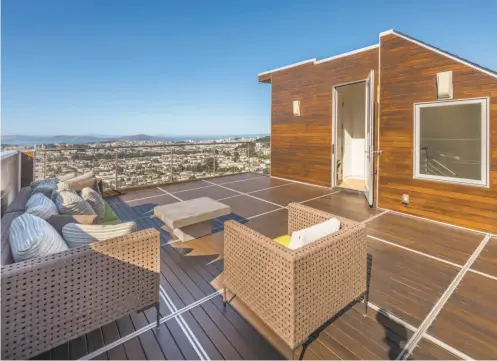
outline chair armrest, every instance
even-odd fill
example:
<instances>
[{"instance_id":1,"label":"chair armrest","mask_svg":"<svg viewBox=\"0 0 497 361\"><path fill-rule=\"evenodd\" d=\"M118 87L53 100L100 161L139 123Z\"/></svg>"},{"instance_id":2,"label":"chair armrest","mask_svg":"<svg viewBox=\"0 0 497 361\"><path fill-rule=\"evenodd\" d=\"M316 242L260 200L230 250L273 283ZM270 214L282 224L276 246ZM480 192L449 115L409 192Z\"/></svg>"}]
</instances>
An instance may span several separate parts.
<instances>
[{"instance_id":1,"label":"chair armrest","mask_svg":"<svg viewBox=\"0 0 497 361\"><path fill-rule=\"evenodd\" d=\"M139 310L159 302L160 264L160 236L158 231L150 229L102 242L95 242L83 247L74 248L67 251L5 266L1 268L2 306L2 358L27 359L102 326L134 311Z\"/></svg>"},{"instance_id":2,"label":"chair armrest","mask_svg":"<svg viewBox=\"0 0 497 361\"><path fill-rule=\"evenodd\" d=\"M293 259L292 252L274 241L235 221L229 221L224 223L224 267L223 274L225 287L237 295L241 301L251 309L288 344L293 337L294 330L292 324L294 310Z\"/></svg>"},{"instance_id":3,"label":"chair armrest","mask_svg":"<svg viewBox=\"0 0 497 361\"><path fill-rule=\"evenodd\" d=\"M323 222L332 218L337 218L340 222L341 226L341 230L355 226L357 222L313 208L297 203L290 203L288 206L288 235L292 235L293 232L310 227Z\"/></svg>"}]
</instances>

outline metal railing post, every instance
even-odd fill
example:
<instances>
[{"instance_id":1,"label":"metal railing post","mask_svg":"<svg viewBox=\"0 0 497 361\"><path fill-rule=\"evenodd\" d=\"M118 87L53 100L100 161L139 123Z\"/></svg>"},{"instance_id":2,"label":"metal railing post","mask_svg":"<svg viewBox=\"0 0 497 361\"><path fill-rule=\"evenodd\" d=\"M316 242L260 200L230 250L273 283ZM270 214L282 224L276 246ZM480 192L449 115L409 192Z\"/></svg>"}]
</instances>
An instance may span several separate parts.
<instances>
[{"instance_id":1,"label":"metal railing post","mask_svg":"<svg viewBox=\"0 0 497 361\"><path fill-rule=\"evenodd\" d=\"M95 149L92 149L92 169L94 172L95 166Z\"/></svg>"},{"instance_id":2,"label":"metal railing post","mask_svg":"<svg viewBox=\"0 0 497 361\"><path fill-rule=\"evenodd\" d=\"M170 150L170 182L172 183L174 182L173 173L173 148L171 145Z\"/></svg>"},{"instance_id":3,"label":"metal railing post","mask_svg":"<svg viewBox=\"0 0 497 361\"><path fill-rule=\"evenodd\" d=\"M216 173L216 148L214 143L213 148L213 175L217 174Z\"/></svg>"},{"instance_id":4,"label":"metal railing post","mask_svg":"<svg viewBox=\"0 0 497 361\"><path fill-rule=\"evenodd\" d=\"M46 179L46 171L47 155L45 148L44 151L44 161L43 178Z\"/></svg>"},{"instance_id":5,"label":"metal railing post","mask_svg":"<svg viewBox=\"0 0 497 361\"><path fill-rule=\"evenodd\" d=\"M250 172L250 143L247 143L247 155L248 169Z\"/></svg>"},{"instance_id":6,"label":"metal railing post","mask_svg":"<svg viewBox=\"0 0 497 361\"><path fill-rule=\"evenodd\" d=\"M118 151L116 148L115 159L115 190L119 189L118 188Z\"/></svg>"}]
</instances>

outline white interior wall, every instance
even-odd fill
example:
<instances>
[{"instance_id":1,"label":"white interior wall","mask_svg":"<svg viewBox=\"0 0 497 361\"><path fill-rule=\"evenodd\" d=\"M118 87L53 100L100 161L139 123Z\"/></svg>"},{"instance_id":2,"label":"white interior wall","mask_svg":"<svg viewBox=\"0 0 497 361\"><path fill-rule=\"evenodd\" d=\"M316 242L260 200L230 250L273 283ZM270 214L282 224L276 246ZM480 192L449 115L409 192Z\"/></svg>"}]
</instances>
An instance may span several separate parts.
<instances>
[{"instance_id":1,"label":"white interior wall","mask_svg":"<svg viewBox=\"0 0 497 361\"><path fill-rule=\"evenodd\" d=\"M343 151L342 163L343 167L343 179L352 178L365 178L365 149L366 145L365 134L365 83L359 83L357 84L341 87L337 89L340 95L341 104L339 104L340 108L338 114L340 120L336 125L342 125L343 129L338 129L338 135L342 137L343 144L341 144Z\"/></svg>"}]
</instances>

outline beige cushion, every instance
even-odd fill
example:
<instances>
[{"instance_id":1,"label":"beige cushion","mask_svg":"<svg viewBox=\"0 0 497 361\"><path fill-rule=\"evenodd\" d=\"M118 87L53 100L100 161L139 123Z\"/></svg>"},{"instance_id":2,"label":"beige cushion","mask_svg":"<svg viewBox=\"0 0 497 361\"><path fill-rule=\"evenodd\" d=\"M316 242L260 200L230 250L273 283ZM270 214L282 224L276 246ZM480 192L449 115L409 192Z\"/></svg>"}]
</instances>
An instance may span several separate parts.
<instances>
[{"instance_id":1,"label":"beige cushion","mask_svg":"<svg viewBox=\"0 0 497 361\"><path fill-rule=\"evenodd\" d=\"M289 243L288 248L294 250L305 246L313 242L330 235L336 232L340 229L340 222L337 218L333 218L323 222L315 225L308 228L293 232Z\"/></svg>"},{"instance_id":2,"label":"beige cushion","mask_svg":"<svg viewBox=\"0 0 497 361\"><path fill-rule=\"evenodd\" d=\"M54 202L41 193L36 193L31 196L26 205L26 213L28 213L46 220L51 216L59 214L58 210Z\"/></svg>"},{"instance_id":3,"label":"beige cushion","mask_svg":"<svg viewBox=\"0 0 497 361\"><path fill-rule=\"evenodd\" d=\"M71 183L71 187L72 187L74 191L79 192L83 189L87 187L93 188L93 189L97 190L97 182L96 178L90 178L88 179L76 182Z\"/></svg>"},{"instance_id":4,"label":"beige cushion","mask_svg":"<svg viewBox=\"0 0 497 361\"><path fill-rule=\"evenodd\" d=\"M105 214L105 206L104 202L102 198L98 192L92 188L88 187L86 187L82 189L81 193L81 197L89 203L98 216L99 218L103 218Z\"/></svg>"},{"instance_id":5,"label":"beige cushion","mask_svg":"<svg viewBox=\"0 0 497 361\"><path fill-rule=\"evenodd\" d=\"M55 203L58 209L60 214L69 215L94 215L96 214L88 202L83 199L75 193L70 191L62 191L57 194Z\"/></svg>"},{"instance_id":6,"label":"beige cushion","mask_svg":"<svg viewBox=\"0 0 497 361\"><path fill-rule=\"evenodd\" d=\"M72 179L76 177L76 173L74 172L66 174L65 175L59 176L56 178L60 181L59 182L67 181L66 180Z\"/></svg>"},{"instance_id":7,"label":"beige cushion","mask_svg":"<svg viewBox=\"0 0 497 361\"><path fill-rule=\"evenodd\" d=\"M48 218L47 221L58 233L62 235L62 229L65 225L69 223L86 224L90 225L91 224L98 224L98 219L96 215L55 215Z\"/></svg>"},{"instance_id":8,"label":"beige cushion","mask_svg":"<svg viewBox=\"0 0 497 361\"><path fill-rule=\"evenodd\" d=\"M48 224L45 220L27 213L26 213L12 220L10 228L9 242L14 260L18 262L68 250L68 247L62 238L55 229Z\"/></svg>"},{"instance_id":9,"label":"beige cushion","mask_svg":"<svg viewBox=\"0 0 497 361\"><path fill-rule=\"evenodd\" d=\"M76 183L81 181L86 180L93 178L95 178L95 174L93 171L89 171L91 172L88 172L70 179L69 179L65 181L71 185L73 185L73 183Z\"/></svg>"},{"instance_id":10,"label":"beige cushion","mask_svg":"<svg viewBox=\"0 0 497 361\"><path fill-rule=\"evenodd\" d=\"M130 234L136 230L136 226L135 222L127 222L116 225L88 225L69 223L62 228L62 235L67 244L70 248L74 248L88 244L97 241L102 241Z\"/></svg>"}]
</instances>

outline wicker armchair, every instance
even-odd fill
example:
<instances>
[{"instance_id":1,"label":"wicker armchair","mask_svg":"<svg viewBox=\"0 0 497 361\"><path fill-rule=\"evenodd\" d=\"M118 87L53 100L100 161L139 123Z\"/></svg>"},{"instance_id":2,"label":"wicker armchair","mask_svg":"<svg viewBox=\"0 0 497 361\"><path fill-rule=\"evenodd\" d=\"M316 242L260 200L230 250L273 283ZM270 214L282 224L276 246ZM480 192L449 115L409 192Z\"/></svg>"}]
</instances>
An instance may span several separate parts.
<instances>
[{"instance_id":1,"label":"wicker armchair","mask_svg":"<svg viewBox=\"0 0 497 361\"><path fill-rule=\"evenodd\" d=\"M160 275L160 235L156 230L151 229L100 242L39 258L3 266L1 270L2 359L27 359L82 335L130 313L155 305L158 312Z\"/></svg>"},{"instance_id":2,"label":"wicker armchair","mask_svg":"<svg viewBox=\"0 0 497 361\"><path fill-rule=\"evenodd\" d=\"M232 292L290 347L292 358L295 349L304 343L312 333L349 304L363 297L367 297L367 262L365 226L356 222L329 214L303 205L292 203L288 207L288 233L315 225L333 217L340 219L341 223L340 231L300 249L293 251L260 234L244 225L231 221L225 223L224 244L224 286Z\"/></svg>"}]
</instances>

